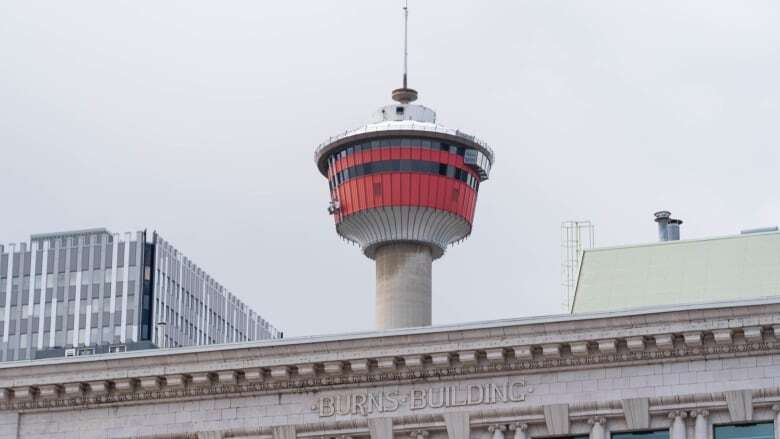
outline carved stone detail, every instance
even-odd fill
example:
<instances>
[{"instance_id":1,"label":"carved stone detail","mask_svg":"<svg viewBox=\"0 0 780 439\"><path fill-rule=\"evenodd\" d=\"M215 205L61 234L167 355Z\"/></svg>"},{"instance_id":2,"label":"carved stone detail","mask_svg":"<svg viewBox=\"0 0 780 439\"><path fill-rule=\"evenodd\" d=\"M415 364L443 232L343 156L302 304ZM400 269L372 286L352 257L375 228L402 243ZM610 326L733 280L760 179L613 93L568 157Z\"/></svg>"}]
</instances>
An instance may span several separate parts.
<instances>
[{"instance_id":1,"label":"carved stone detail","mask_svg":"<svg viewBox=\"0 0 780 439\"><path fill-rule=\"evenodd\" d=\"M762 327L757 326L755 327L747 327L743 329L745 339L749 342L761 342L763 339L762 332Z\"/></svg>"},{"instance_id":2,"label":"carved stone detail","mask_svg":"<svg viewBox=\"0 0 780 439\"><path fill-rule=\"evenodd\" d=\"M634 398L621 400L626 424L629 430L640 430L650 428L649 399L647 398Z\"/></svg>"},{"instance_id":3,"label":"carved stone detail","mask_svg":"<svg viewBox=\"0 0 780 439\"><path fill-rule=\"evenodd\" d=\"M463 351L458 352L458 358L460 363L466 365L475 364L478 360L477 351L473 350L469 350Z\"/></svg>"},{"instance_id":4,"label":"carved stone detail","mask_svg":"<svg viewBox=\"0 0 780 439\"><path fill-rule=\"evenodd\" d=\"M713 336L716 344L729 344L733 342L733 329L721 329L712 331Z\"/></svg>"},{"instance_id":5,"label":"carved stone detail","mask_svg":"<svg viewBox=\"0 0 780 439\"><path fill-rule=\"evenodd\" d=\"M640 336L636 337L630 337L626 339L626 343L629 350L634 351L643 351L646 347L646 343L644 337Z\"/></svg>"},{"instance_id":6,"label":"carved stone detail","mask_svg":"<svg viewBox=\"0 0 780 439\"><path fill-rule=\"evenodd\" d=\"M527 431L528 425L525 423L514 423L509 425L509 429L514 432L514 439L528 439Z\"/></svg>"},{"instance_id":7,"label":"carved stone detail","mask_svg":"<svg viewBox=\"0 0 780 439\"><path fill-rule=\"evenodd\" d=\"M589 352L588 347L589 343L585 341L580 342L575 342L570 344L570 348L572 355L577 356L583 356L588 355Z\"/></svg>"},{"instance_id":8,"label":"carved stone detail","mask_svg":"<svg viewBox=\"0 0 780 439\"><path fill-rule=\"evenodd\" d=\"M502 424L489 425L488 430L491 434L492 432L492 439L504 439L504 431L506 430L506 426Z\"/></svg>"},{"instance_id":9,"label":"carved stone detail","mask_svg":"<svg viewBox=\"0 0 780 439\"><path fill-rule=\"evenodd\" d=\"M656 347L664 350L673 348L674 338L672 334L660 334L654 336Z\"/></svg>"},{"instance_id":10,"label":"carved stone detail","mask_svg":"<svg viewBox=\"0 0 780 439\"><path fill-rule=\"evenodd\" d=\"M431 362L433 366L449 366L451 361L451 355L448 353L436 353L431 355Z\"/></svg>"},{"instance_id":11,"label":"carved stone detail","mask_svg":"<svg viewBox=\"0 0 780 439\"><path fill-rule=\"evenodd\" d=\"M702 332L688 332L684 334L683 333L683 337L686 345L690 347L695 347L702 346L703 342Z\"/></svg>"},{"instance_id":12,"label":"carved stone detail","mask_svg":"<svg viewBox=\"0 0 780 439\"><path fill-rule=\"evenodd\" d=\"M532 346L520 346L519 347L515 347L514 350L515 358L520 359L531 359L533 356Z\"/></svg>"},{"instance_id":13,"label":"carved stone detail","mask_svg":"<svg viewBox=\"0 0 780 439\"><path fill-rule=\"evenodd\" d=\"M598 348L600 352L606 354L613 353L617 352L617 339L604 339L598 341Z\"/></svg>"},{"instance_id":14,"label":"carved stone detail","mask_svg":"<svg viewBox=\"0 0 780 439\"><path fill-rule=\"evenodd\" d=\"M489 361L503 361L505 358L505 352L503 348L500 348L496 349L489 349L485 351L486 355L486 359Z\"/></svg>"},{"instance_id":15,"label":"carved stone detail","mask_svg":"<svg viewBox=\"0 0 780 439\"><path fill-rule=\"evenodd\" d=\"M732 422L742 422L751 421L753 413L752 398L752 390L739 390L737 391L729 391L725 393L727 405Z\"/></svg>"},{"instance_id":16,"label":"carved stone detail","mask_svg":"<svg viewBox=\"0 0 780 439\"><path fill-rule=\"evenodd\" d=\"M405 366L409 368L413 368L422 367L424 358L422 355L410 355L403 357Z\"/></svg>"},{"instance_id":17,"label":"carved stone detail","mask_svg":"<svg viewBox=\"0 0 780 439\"><path fill-rule=\"evenodd\" d=\"M560 357L560 348L561 348L560 344L546 344L542 346L542 353L543 357L547 358L551 358Z\"/></svg>"}]
</instances>

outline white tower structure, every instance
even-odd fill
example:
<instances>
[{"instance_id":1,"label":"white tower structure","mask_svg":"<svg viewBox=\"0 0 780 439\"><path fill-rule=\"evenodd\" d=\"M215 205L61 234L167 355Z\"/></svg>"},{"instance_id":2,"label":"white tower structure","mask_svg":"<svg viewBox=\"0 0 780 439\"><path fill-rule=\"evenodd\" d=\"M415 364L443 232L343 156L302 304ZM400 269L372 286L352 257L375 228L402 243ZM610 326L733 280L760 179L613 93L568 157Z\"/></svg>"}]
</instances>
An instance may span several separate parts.
<instances>
[{"instance_id":1,"label":"white tower structure","mask_svg":"<svg viewBox=\"0 0 780 439\"><path fill-rule=\"evenodd\" d=\"M317 148L315 158L319 171L328 179L330 192L329 212L334 216L337 233L347 240L358 244L365 255L376 261L376 325L378 329L431 325L432 262L443 255L449 245L464 239L471 234L479 187L487 179L494 160L494 153L487 144L472 135L439 124L433 109L413 103L417 98L417 92L407 86L405 37L403 87L392 91L393 104L380 108L368 125L330 138ZM404 7L405 34L408 9Z\"/></svg>"}]
</instances>

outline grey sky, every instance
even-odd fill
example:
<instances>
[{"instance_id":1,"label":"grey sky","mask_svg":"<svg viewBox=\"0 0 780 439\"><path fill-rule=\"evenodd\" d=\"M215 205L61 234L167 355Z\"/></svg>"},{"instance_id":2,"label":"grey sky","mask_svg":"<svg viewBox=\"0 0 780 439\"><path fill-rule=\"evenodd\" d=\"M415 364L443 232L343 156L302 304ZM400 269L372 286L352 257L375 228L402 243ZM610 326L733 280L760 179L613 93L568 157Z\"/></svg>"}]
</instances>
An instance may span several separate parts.
<instances>
[{"instance_id":1,"label":"grey sky","mask_svg":"<svg viewBox=\"0 0 780 439\"><path fill-rule=\"evenodd\" d=\"M365 330L373 327L374 265L356 248L340 241L327 214L327 184L313 164L313 149L328 136L363 123L401 81L401 1L67 1L36 2L9 0L0 2L0 242L24 241L31 233L102 226L117 232L152 227L289 335ZM473 133L491 143L498 157L490 180L481 186L473 236L434 264L434 323L449 323L559 312L559 225L565 219L592 219L598 245L654 241L653 211L663 208L684 219L684 238L731 234L741 229L780 223L780 135L780 2L770 1L500 1L412 0L410 20L410 85L420 91L420 103L436 109L441 123Z\"/></svg>"}]
</instances>

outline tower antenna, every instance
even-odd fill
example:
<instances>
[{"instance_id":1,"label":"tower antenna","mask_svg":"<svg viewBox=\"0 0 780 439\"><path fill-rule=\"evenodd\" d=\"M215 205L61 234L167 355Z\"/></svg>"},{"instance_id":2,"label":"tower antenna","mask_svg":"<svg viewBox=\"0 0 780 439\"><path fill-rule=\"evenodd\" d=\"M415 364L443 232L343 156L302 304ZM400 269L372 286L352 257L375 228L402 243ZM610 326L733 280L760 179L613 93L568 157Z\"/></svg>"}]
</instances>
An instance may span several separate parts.
<instances>
[{"instance_id":1,"label":"tower antenna","mask_svg":"<svg viewBox=\"0 0 780 439\"><path fill-rule=\"evenodd\" d=\"M401 88L393 90L392 97L394 100L403 104L407 104L417 99L417 93L415 90L408 88L407 82L408 66L408 0L404 0L403 12L404 16L404 52L403 75L403 83Z\"/></svg>"},{"instance_id":2,"label":"tower antenna","mask_svg":"<svg viewBox=\"0 0 780 439\"><path fill-rule=\"evenodd\" d=\"M404 13L404 50L403 83L403 88L407 88L408 57L408 0L404 0L404 5L403 9Z\"/></svg>"}]
</instances>

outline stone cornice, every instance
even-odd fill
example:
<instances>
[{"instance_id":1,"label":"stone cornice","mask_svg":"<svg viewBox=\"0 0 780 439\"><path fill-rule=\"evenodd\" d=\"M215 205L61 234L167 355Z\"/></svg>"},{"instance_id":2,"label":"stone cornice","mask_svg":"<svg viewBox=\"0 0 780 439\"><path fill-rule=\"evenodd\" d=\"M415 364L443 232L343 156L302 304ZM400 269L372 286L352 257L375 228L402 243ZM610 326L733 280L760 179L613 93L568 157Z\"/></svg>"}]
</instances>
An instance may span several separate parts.
<instances>
[{"instance_id":1,"label":"stone cornice","mask_svg":"<svg viewBox=\"0 0 780 439\"><path fill-rule=\"evenodd\" d=\"M15 364L0 368L0 409L28 410L126 404L154 401L211 398L218 396L311 391L326 388L364 387L415 382L419 380L446 380L600 367L780 353L780 304L737 307L697 309L662 313L613 316L479 328L436 330L385 335L377 334L365 338L303 342L264 346L237 346L196 352L157 351L126 357L96 358L92 360Z\"/></svg>"}]
</instances>

